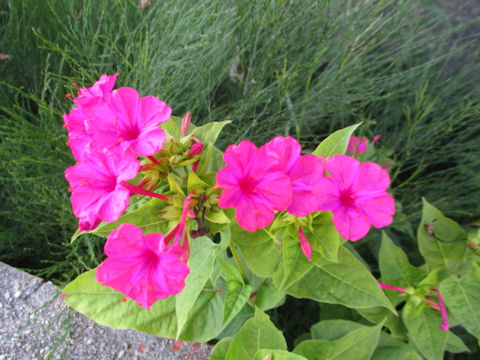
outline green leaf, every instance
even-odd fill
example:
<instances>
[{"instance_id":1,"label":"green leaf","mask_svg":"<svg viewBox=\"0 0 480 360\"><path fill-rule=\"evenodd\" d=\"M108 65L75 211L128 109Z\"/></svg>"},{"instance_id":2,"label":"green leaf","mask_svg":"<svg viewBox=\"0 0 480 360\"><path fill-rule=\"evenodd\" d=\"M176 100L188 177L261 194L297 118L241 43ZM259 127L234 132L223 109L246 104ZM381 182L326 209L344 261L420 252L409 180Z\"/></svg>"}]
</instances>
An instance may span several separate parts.
<instances>
[{"instance_id":1,"label":"green leaf","mask_svg":"<svg viewBox=\"0 0 480 360\"><path fill-rule=\"evenodd\" d=\"M320 143L313 153L315 155L319 156L326 155L326 158L339 154L344 154L346 151L350 137L354 131L360 124L359 123L334 132Z\"/></svg>"},{"instance_id":2,"label":"green leaf","mask_svg":"<svg viewBox=\"0 0 480 360\"><path fill-rule=\"evenodd\" d=\"M449 330L447 337L446 351L453 353L471 352L470 351L469 349L460 338L450 331Z\"/></svg>"},{"instance_id":3,"label":"green leaf","mask_svg":"<svg viewBox=\"0 0 480 360\"><path fill-rule=\"evenodd\" d=\"M231 337L235 336L239 331L240 329L245 323L247 321L254 316L254 309L249 304L245 304L238 314L234 317L232 321L228 324L226 326L219 335L218 338Z\"/></svg>"},{"instance_id":4,"label":"green leaf","mask_svg":"<svg viewBox=\"0 0 480 360\"><path fill-rule=\"evenodd\" d=\"M450 277L441 282L439 289L446 304L448 309L461 323L466 329L478 339L480 340L480 308L479 304L480 294L480 282L473 276L462 278Z\"/></svg>"},{"instance_id":5,"label":"green leaf","mask_svg":"<svg viewBox=\"0 0 480 360\"><path fill-rule=\"evenodd\" d=\"M440 329L440 325L442 321L441 315L439 313L427 306L424 306L422 310L417 315L416 312L415 305L410 301L408 301L402 311L402 318L408 331L410 341L412 341L423 355L429 360L442 360L445 349L447 337L447 332Z\"/></svg>"},{"instance_id":6,"label":"green leaf","mask_svg":"<svg viewBox=\"0 0 480 360\"><path fill-rule=\"evenodd\" d=\"M385 308L381 307L371 307L373 308L361 309L357 309L357 312L363 317L374 324L384 321L384 326L388 328L391 334L397 338L403 339L407 340L407 332L402 320L397 316L392 313Z\"/></svg>"},{"instance_id":7,"label":"green leaf","mask_svg":"<svg viewBox=\"0 0 480 360\"><path fill-rule=\"evenodd\" d=\"M157 232L165 234L168 230L168 226L169 222L159 216L159 213L168 203L159 199L152 199L138 209L131 212L123 214L116 222L110 223L103 223L92 232L94 234L99 236L106 237L112 231L118 228L122 223L129 223L137 226L141 228L144 234Z\"/></svg>"},{"instance_id":8,"label":"green leaf","mask_svg":"<svg viewBox=\"0 0 480 360\"><path fill-rule=\"evenodd\" d=\"M191 132L191 136L198 138L202 143L207 144L214 144L224 126L230 123L231 121L228 120L220 122L212 122L196 128Z\"/></svg>"},{"instance_id":9,"label":"green leaf","mask_svg":"<svg viewBox=\"0 0 480 360\"><path fill-rule=\"evenodd\" d=\"M95 278L96 269L95 269L82 274L66 286L62 292L67 295L64 301L77 311L87 316L99 324L119 329L134 329L158 336L172 338L176 337L177 327L177 322L175 314L175 297L170 297L157 301L151 306L150 310L146 310L135 302L129 299L125 302L121 302L125 295L106 286L102 286Z\"/></svg>"},{"instance_id":10,"label":"green leaf","mask_svg":"<svg viewBox=\"0 0 480 360\"><path fill-rule=\"evenodd\" d=\"M373 352L377 345L383 323L373 327L363 326L346 334L342 337L334 341L318 340L308 340L301 343L294 349L294 353L302 355L306 357L310 360L324 359L333 360L369 360Z\"/></svg>"},{"instance_id":11,"label":"green leaf","mask_svg":"<svg viewBox=\"0 0 480 360\"><path fill-rule=\"evenodd\" d=\"M264 311L280 306L285 300L285 294L278 289L274 284L272 279L270 278L265 280L263 284L257 291L255 297L255 305Z\"/></svg>"},{"instance_id":12,"label":"green leaf","mask_svg":"<svg viewBox=\"0 0 480 360\"><path fill-rule=\"evenodd\" d=\"M252 292L252 288L249 284L245 286L230 290L226 293L225 297L223 313L223 322L224 326L229 324L233 319L242 309L247 302Z\"/></svg>"},{"instance_id":13,"label":"green leaf","mask_svg":"<svg viewBox=\"0 0 480 360\"><path fill-rule=\"evenodd\" d=\"M221 332L223 316L222 317L223 301L219 293L216 292L203 290L189 313L187 321L184 325L182 332L178 337L180 339L201 342L205 342L217 337L220 332Z\"/></svg>"},{"instance_id":14,"label":"green leaf","mask_svg":"<svg viewBox=\"0 0 480 360\"><path fill-rule=\"evenodd\" d=\"M185 287L176 297L177 336L178 337L182 331L184 325L189 317L189 313L211 275L213 270L215 259L215 251L217 246L207 237L199 237L191 241L191 249L190 251L191 255L188 264L190 268L190 272L185 281Z\"/></svg>"},{"instance_id":15,"label":"green leaf","mask_svg":"<svg viewBox=\"0 0 480 360\"><path fill-rule=\"evenodd\" d=\"M242 327L236 336L234 337L226 357L226 360L246 360L253 359L256 353L261 349L268 348L266 349L286 350L287 346L284 338L281 332L276 328L267 315L257 308L255 312L255 316L247 321Z\"/></svg>"},{"instance_id":16,"label":"green leaf","mask_svg":"<svg viewBox=\"0 0 480 360\"><path fill-rule=\"evenodd\" d=\"M201 156L197 170L197 174L203 174L216 173L222 167L226 165L223 161L223 153L219 150L212 144L209 144L204 147L203 155Z\"/></svg>"},{"instance_id":17,"label":"green leaf","mask_svg":"<svg viewBox=\"0 0 480 360\"><path fill-rule=\"evenodd\" d=\"M210 211L205 214L205 218L209 221L216 224L226 224L230 223L230 220L223 210L219 209L217 210L219 211Z\"/></svg>"},{"instance_id":18,"label":"green leaf","mask_svg":"<svg viewBox=\"0 0 480 360\"><path fill-rule=\"evenodd\" d=\"M219 341L215 346L213 350L209 359L210 360L225 360L228 349L229 349L233 339L232 337L228 337Z\"/></svg>"},{"instance_id":19,"label":"green leaf","mask_svg":"<svg viewBox=\"0 0 480 360\"><path fill-rule=\"evenodd\" d=\"M342 337L351 332L360 328L367 328L367 326L348 320L339 319L337 320L324 320L312 325L311 330L312 339L332 341L336 340Z\"/></svg>"},{"instance_id":20,"label":"green leaf","mask_svg":"<svg viewBox=\"0 0 480 360\"><path fill-rule=\"evenodd\" d=\"M261 349L255 354L254 359L255 360L309 360L304 357L296 354L291 353L287 351L277 350L265 349Z\"/></svg>"},{"instance_id":21,"label":"green leaf","mask_svg":"<svg viewBox=\"0 0 480 360\"><path fill-rule=\"evenodd\" d=\"M220 266L223 273L229 290L233 290L238 288L244 286L244 282L242 276L237 268L229 262L219 257L217 260Z\"/></svg>"},{"instance_id":22,"label":"green leaf","mask_svg":"<svg viewBox=\"0 0 480 360\"><path fill-rule=\"evenodd\" d=\"M412 287L422 280L426 275L425 271L410 264L406 255L400 247L395 246L389 237L383 232L379 256L379 265L382 276L382 281L390 285L401 287Z\"/></svg>"},{"instance_id":23,"label":"green leaf","mask_svg":"<svg viewBox=\"0 0 480 360\"><path fill-rule=\"evenodd\" d=\"M380 335L379 343L372 356L372 360L383 360L387 359L398 360L422 360L422 357L409 345L395 339L390 335L384 332L383 331Z\"/></svg>"},{"instance_id":24,"label":"green leaf","mask_svg":"<svg viewBox=\"0 0 480 360\"><path fill-rule=\"evenodd\" d=\"M423 199L422 220L417 232L420 253L422 254L430 270L435 268L444 266L448 268L461 260L467 251L466 238L466 233L456 222L446 217L436 208Z\"/></svg>"},{"instance_id":25,"label":"green leaf","mask_svg":"<svg viewBox=\"0 0 480 360\"><path fill-rule=\"evenodd\" d=\"M161 128L165 131L172 137L177 140L179 140L181 136L181 127L178 125L181 124L181 118L173 116L168 120L168 121L161 124Z\"/></svg>"},{"instance_id":26,"label":"green leaf","mask_svg":"<svg viewBox=\"0 0 480 360\"><path fill-rule=\"evenodd\" d=\"M322 259L301 279L286 290L287 293L298 298L308 298L316 300L320 302L341 304L351 308L367 308L377 306L385 307L395 313L397 313L391 303L380 288L377 282L368 269L347 250L342 245L338 252L338 262L335 263Z\"/></svg>"},{"instance_id":27,"label":"green leaf","mask_svg":"<svg viewBox=\"0 0 480 360\"><path fill-rule=\"evenodd\" d=\"M190 171L188 176L187 185L187 192L190 193L195 190L206 189L210 186L195 173L196 172Z\"/></svg>"},{"instance_id":28,"label":"green leaf","mask_svg":"<svg viewBox=\"0 0 480 360\"><path fill-rule=\"evenodd\" d=\"M311 243L313 250L318 252L327 260L335 262L337 261L337 255L340 244L340 237L333 224L332 217L332 213L328 212L319 212L314 218L312 222L312 231L307 228L303 231Z\"/></svg>"},{"instance_id":29,"label":"green leaf","mask_svg":"<svg viewBox=\"0 0 480 360\"><path fill-rule=\"evenodd\" d=\"M258 276L263 277L268 277L272 275L280 263L281 255L280 249L266 233L265 231L261 230L251 233L241 228L236 224L231 224L231 239L240 249L246 263L252 272Z\"/></svg>"}]
</instances>

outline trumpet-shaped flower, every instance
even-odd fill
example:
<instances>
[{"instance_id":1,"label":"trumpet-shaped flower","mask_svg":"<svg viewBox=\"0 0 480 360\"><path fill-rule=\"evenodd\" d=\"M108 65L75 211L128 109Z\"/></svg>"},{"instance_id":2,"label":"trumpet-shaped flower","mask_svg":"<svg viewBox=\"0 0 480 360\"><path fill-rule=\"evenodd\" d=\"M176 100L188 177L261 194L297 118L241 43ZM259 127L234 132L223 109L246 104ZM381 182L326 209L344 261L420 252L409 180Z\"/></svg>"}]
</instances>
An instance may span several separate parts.
<instances>
[{"instance_id":1,"label":"trumpet-shaped flower","mask_svg":"<svg viewBox=\"0 0 480 360\"><path fill-rule=\"evenodd\" d=\"M331 211L333 215L333 222L337 230L344 239L354 241L358 240L367 234L372 224L376 229L389 225L392 221L392 217L395 212L395 206L393 198L386 191L390 182L388 172L375 163L370 162L360 163L357 159L344 155L335 155L326 162L327 169L332 176L321 179L318 184L319 205L317 210L324 211Z\"/></svg>"},{"instance_id":2,"label":"trumpet-shaped flower","mask_svg":"<svg viewBox=\"0 0 480 360\"><path fill-rule=\"evenodd\" d=\"M122 185L122 182L135 178L140 167L139 162L132 156L128 156L121 158L118 157L108 151L104 151L96 153L85 153L81 162L65 170L65 176L70 185L72 194L71 199L74 215L80 219L80 230L90 230L98 225L100 220L110 222L118 220L120 214L124 212L128 205L130 195L130 191Z\"/></svg>"},{"instance_id":3,"label":"trumpet-shaped flower","mask_svg":"<svg viewBox=\"0 0 480 360\"><path fill-rule=\"evenodd\" d=\"M141 228L126 222L108 236L104 251L108 258L97 268L96 277L100 283L123 293L128 297L137 302L148 310L155 301L178 294L185 287L185 279L190 271L185 262L180 259L183 252L182 246L175 243L169 246L165 244L164 236L160 233L143 234Z\"/></svg>"},{"instance_id":4,"label":"trumpet-shaped flower","mask_svg":"<svg viewBox=\"0 0 480 360\"><path fill-rule=\"evenodd\" d=\"M288 207L292 200L292 186L290 178L284 172L279 170L278 160L263 149L259 149L251 142L244 140L238 145L230 145L225 152L223 159L227 165L221 169L216 175L217 187L224 189L217 204L223 208L235 207L237 223L243 228L251 232L268 226L273 220L275 210L282 211Z\"/></svg>"},{"instance_id":5,"label":"trumpet-shaped flower","mask_svg":"<svg viewBox=\"0 0 480 360\"><path fill-rule=\"evenodd\" d=\"M350 136L349 141L347 148L347 152L349 152L355 155L356 154L365 152L368 148L367 141L368 140L364 137L359 138L355 136Z\"/></svg>"},{"instance_id":6,"label":"trumpet-shaped flower","mask_svg":"<svg viewBox=\"0 0 480 360\"><path fill-rule=\"evenodd\" d=\"M165 139L165 134L159 125L169 119L172 111L168 105L154 96L140 97L137 91L132 88L125 87L112 91L109 103L101 102L88 108L88 121L93 137L92 145L97 149L107 148L124 154L127 150L132 152L136 155L150 156L162 149Z\"/></svg>"},{"instance_id":7,"label":"trumpet-shaped flower","mask_svg":"<svg viewBox=\"0 0 480 360\"><path fill-rule=\"evenodd\" d=\"M291 178L293 195L291 204L287 208L288 212L296 216L303 217L317 210L318 203L316 194L318 181L325 176L325 169L322 159L314 155L300 155L301 147L297 140L291 137L276 137L263 146L270 156L271 155L277 159L279 165L279 169L287 174Z\"/></svg>"}]
</instances>

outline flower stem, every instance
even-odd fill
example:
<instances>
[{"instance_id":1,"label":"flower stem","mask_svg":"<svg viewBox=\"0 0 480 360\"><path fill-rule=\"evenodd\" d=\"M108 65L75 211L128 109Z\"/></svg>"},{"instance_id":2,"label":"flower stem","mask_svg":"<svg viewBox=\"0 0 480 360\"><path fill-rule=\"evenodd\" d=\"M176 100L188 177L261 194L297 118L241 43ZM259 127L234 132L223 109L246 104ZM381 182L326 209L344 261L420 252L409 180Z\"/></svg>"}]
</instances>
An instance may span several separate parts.
<instances>
[{"instance_id":1,"label":"flower stem","mask_svg":"<svg viewBox=\"0 0 480 360\"><path fill-rule=\"evenodd\" d=\"M248 284L248 278L244 267L237 250L234 244L230 244L229 247L231 251L234 258L236 264L240 272L245 283Z\"/></svg>"},{"instance_id":2,"label":"flower stem","mask_svg":"<svg viewBox=\"0 0 480 360\"><path fill-rule=\"evenodd\" d=\"M155 193L144 189L142 188L126 182L121 182L122 186L129 190L131 193L143 195L157 198L162 200L169 201L169 198L164 195Z\"/></svg>"}]
</instances>

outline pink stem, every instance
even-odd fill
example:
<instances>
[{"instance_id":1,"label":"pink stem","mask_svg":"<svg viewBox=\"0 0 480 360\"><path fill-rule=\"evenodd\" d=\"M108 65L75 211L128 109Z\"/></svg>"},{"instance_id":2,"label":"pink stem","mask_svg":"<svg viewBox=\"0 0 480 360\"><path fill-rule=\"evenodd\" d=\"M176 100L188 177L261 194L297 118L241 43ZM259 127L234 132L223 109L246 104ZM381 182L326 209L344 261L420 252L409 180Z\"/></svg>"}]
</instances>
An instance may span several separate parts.
<instances>
[{"instance_id":1,"label":"pink stem","mask_svg":"<svg viewBox=\"0 0 480 360\"><path fill-rule=\"evenodd\" d=\"M121 184L131 192L131 193L143 195L157 198L162 200L169 201L169 198L164 195L159 194L140 188L142 187L136 186L126 182L122 182Z\"/></svg>"},{"instance_id":2,"label":"pink stem","mask_svg":"<svg viewBox=\"0 0 480 360\"><path fill-rule=\"evenodd\" d=\"M153 156L147 156L147 158L155 164L159 164L158 160Z\"/></svg>"},{"instance_id":3,"label":"pink stem","mask_svg":"<svg viewBox=\"0 0 480 360\"><path fill-rule=\"evenodd\" d=\"M439 290L435 289L429 289L431 290L435 292L436 292L438 299L443 322L440 324L440 328L444 331L448 331L449 329L449 323L447 311L441 294Z\"/></svg>"},{"instance_id":4,"label":"pink stem","mask_svg":"<svg viewBox=\"0 0 480 360\"><path fill-rule=\"evenodd\" d=\"M401 292L407 292L407 290L403 288L389 285L378 282L380 288L385 289L392 289Z\"/></svg>"}]
</instances>

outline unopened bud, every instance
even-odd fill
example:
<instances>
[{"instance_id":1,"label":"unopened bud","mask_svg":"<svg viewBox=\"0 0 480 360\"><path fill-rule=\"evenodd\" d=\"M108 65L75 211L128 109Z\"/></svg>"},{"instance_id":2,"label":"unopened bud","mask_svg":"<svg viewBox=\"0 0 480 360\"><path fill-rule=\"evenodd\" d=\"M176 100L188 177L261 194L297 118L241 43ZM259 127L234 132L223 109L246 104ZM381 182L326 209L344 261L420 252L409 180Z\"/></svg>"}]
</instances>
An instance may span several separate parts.
<instances>
[{"instance_id":1,"label":"unopened bud","mask_svg":"<svg viewBox=\"0 0 480 360\"><path fill-rule=\"evenodd\" d=\"M191 121L191 115L188 111L183 117L181 123L181 135L184 136L187 134Z\"/></svg>"}]
</instances>

